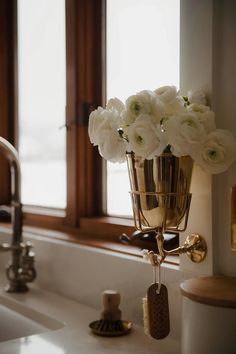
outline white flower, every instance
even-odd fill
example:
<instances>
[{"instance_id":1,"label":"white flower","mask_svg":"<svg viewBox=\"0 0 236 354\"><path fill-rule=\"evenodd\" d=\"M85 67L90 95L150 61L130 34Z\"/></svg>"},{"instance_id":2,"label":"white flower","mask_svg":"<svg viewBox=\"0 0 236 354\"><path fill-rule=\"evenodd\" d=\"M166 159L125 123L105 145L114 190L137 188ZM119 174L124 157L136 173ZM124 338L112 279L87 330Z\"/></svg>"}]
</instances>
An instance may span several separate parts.
<instances>
[{"instance_id":1,"label":"white flower","mask_svg":"<svg viewBox=\"0 0 236 354\"><path fill-rule=\"evenodd\" d=\"M166 114L164 115L167 117L173 115L184 113L186 112L186 109L184 105L184 100L180 97L176 97L173 101L165 105Z\"/></svg>"},{"instance_id":2,"label":"white flower","mask_svg":"<svg viewBox=\"0 0 236 354\"><path fill-rule=\"evenodd\" d=\"M120 137L118 130L121 124L121 115L117 109L104 109L100 107L91 113L89 119L89 126L88 131L90 140L93 145L98 145L99 151L102 157L112 162L124 162L125 160L127 145L126 141Z\"/></svg>"},{"instance_id":3,"label":"white flower","mask_svg":"<svg viewBox=\"0 0 236 354\"><path fill-rule=\"evenodd\" d=\"M154 92L146 90L144 90L134 95L130 96L126 101L126 110L124 114L124 118L125 124L129 125L133 123L140 114L148 114L152 115L157 123L159 123L165 112L164 108L164 104L162 103Z\"/></svg>"},{"instance_id":4,"label":"white flower","mask_svg":"<svg viewBox=\"0 0 236 354\"><path fill-rule=\"evenodd\" d=\"M199 104L206 105L206 97L204 92L200 90L196 90L194 91L190 90L188 93L188 99L190 103L194 103Z\"/></svg>"},{"instance_id":5,"label":"white flower","mask_svg":"<svg viewBox=\"0 0 236 354\"><path fill-rule=\"evenodd\" d=\"M103 132L103 140L98 147L100 155L105 159L111 162L118 162L120 163L125 162L126 158L126 153L128 149L127 142L120 137L117 131L116 127L110 128L112 129L105 129Z\"/></svg>"},{"instance_id":6,"label":"white flower","mask_svg":"<svg viewBox=\"0 0 236 354\"><path fill-rule=\"evenodd\" d=\"M187 110L192 112L203 113L207 112L211 109L209 107L203 104L192 103L192 105L191 103L188 107L187 105Z\"/></svg>"},{"instance_id":7,"label":"white flower","mask_svg":"<svg viewBox=\"0 0 236 354\"><path fill-rule=\"evenodd\" d=\"M157 95L160 100L165 104L165 117L167 117L173 114L177 114L184 113L186 110L184 106L184 101L182 97L177 95L178 94L177 90L175 86L164 86L159 88L154 91Z\"/></svg>"},{"instance_id":8,"label":"white flower","mask_svg":"<svg viewBox=\"0 0 236 354\"><path fill-rule=\"evenodd\" d=\"M151 159L155 156L159 156L165 151L170 150L172 154L178 157L188 155L192 157L202 168L211 173L219 173L225 171L230 165L234 159L236 154L236 143L231 133L225 130L216 129L215 118L215 114L206 104L206 99L205 94L201 91L189 91L187 98L179 95L175 86L164 86L152 91L145 90L131 96L126 100L125 105L117 98L113 98L109 100L105 108L99 107L90 114L88 131L90 140L93 145L97 145L100 153L105 159L114 162L121 162L125 161L127 152L133 152L144 159Z\"/></svg>"},{"instance_id":9,"label":"white flower","mask_svg":"<svg viewBox=\"0 0 236 354\"><path fill-rule=\"evenodd\" d=\"M130 149L136 153L137 155L147 159L151 159L156 155L161 155L167 144L166 138L161 129L162 126L154 124L151 116L146 114L141 114L136 120L128 129L128 137Z\"/></svg>"},{"instance_id":10,"label":"white flower","mask_svg":"<svg viewBox=\"0 0 236 354\"><path fill-rule=\"evenodd\" d=\"M216 129L215 119L215 115L213 111L211 111L209 107L201 104L199 104L193 103L195 104L191 104L187 107L188 111L197 113L198 115L198 117L206 132L206 133L210 133L212 131Z\"/></svg>"},{"instance_id":11,"label":"white flower","mask_svg":"<svg viewBox=\"0 0 236 354\"><path fill-rule=\"evenodd\" d=\"M157 94L157 95L160 100L165 103L169 103L176 99L177 94L177 90L175 86L163 86L153 91Z\"/></svg>"},{"instance_id":12,"label":"white flower","mask_svg":"<svg viewBox=\"0 0 236 354\"><path fill-rule=\"evenodd\" d=\"M209 134L201 145L196 150L192 152L192 156L196 163L200 165L205 171L214 174L221 173L227 170L232 163L235 158L236 150L236 143L232 134L228 131L220 129L217 129Z\"/></svg>"},{"instance_id":13,"label":"white flower","mask_svg":"<svg viewBox=\"0 0 236 354\"><path fill-rule=\"evenodd\" d=\"M113 98L109 99L106 105L106 109L110 110L114 110L114 109L120 113L122 113L124 111L125 107L124 103L120 100L117 98Z\"/></svg>"},{"instance_id":14,"label":"white flower","mask_svg":"<svg viewBox=\"0 0 236 354\"><path fill-rule=\"evenodd\" d=\"M90 113L89 119L88 132L91 143L96 146L97 145L99 144L100 140L100 136L99 132L106 123L106 112L104 115L104 111L105 111L102 107L98 107L97 109Z\"/></svg>"},{"instance_id":15,"label":"white flower","mask_svg":"<svg viewBox=\"0 0 236 354\"><path fill-rule=\"evenodd\" d=\"M122 112L119 111L115 108L110 105L109 109L100 107L92 112L91 113L89 117L89 121L88 132L91 143L96 146L100 144L103 140L103 131L112 127L117 130L121 125L122 123ZM116 102L118 101L113 101Z\"/></svg>"},{"instance_id":16,"label":"white flower","mask_svg":"<svg viewBox=\"0 0 236 354\"><path fill-rule=\"evenodd\" d=\"M202 141L205 136L205 133L203 128L198 119L198 118L197 114L191 113L184 113L178 117L179 123L179 132L180 136L184 138L188 143L197 143L200 141Z\"/></svg>"},{"instance_id":17,"label":"white flower","mask_svg":"<svg viewBox=\"0 0 236 354\"><path fill-rule=\"evenodd\" d=\"M166 133L168 143L171 147L172 153L176 156L181 156L188 155L193 144L197 144L205 138L206 134L202 125L200 122L196 113L189 112L177 116L173 116L167 119L163 123L164 129Z\"/></svg>"}]
</instances>

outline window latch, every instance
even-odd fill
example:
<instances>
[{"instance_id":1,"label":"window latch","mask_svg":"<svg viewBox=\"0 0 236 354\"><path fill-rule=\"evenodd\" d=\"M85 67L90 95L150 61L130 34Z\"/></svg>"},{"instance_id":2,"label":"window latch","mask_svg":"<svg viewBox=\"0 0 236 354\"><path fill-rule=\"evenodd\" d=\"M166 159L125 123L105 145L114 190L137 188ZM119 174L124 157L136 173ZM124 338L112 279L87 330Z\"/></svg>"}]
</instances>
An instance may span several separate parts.
<instances>
[{"instance_id":1,"label":"window latch","mask_svg":"<svg viewBox=\"0 0 236 354\"><path fill-rule=\"evenodd\" d=\"M71 126L76 125L74 126L84 127L88 127L89 116L92 111L96 109L96 105L93 103L86 102L82 102L77 105L77 114L76 118L71 120L60 126L59 127L60 130L66 128L66 130L70 129Z\"/></svg>"},{"instance_id":2,"label":"window latch","mask_svg":"<svg viewBox=\"0 0 236 354\"><path fill-rule=\"evenodd\" d=\"M87 127L88 126L89 116L92 111L96 109L96 105L94 103L86 102L82 102L78 104L77 116L76 123L77 126Z\"/></svg>"}]
</instances>

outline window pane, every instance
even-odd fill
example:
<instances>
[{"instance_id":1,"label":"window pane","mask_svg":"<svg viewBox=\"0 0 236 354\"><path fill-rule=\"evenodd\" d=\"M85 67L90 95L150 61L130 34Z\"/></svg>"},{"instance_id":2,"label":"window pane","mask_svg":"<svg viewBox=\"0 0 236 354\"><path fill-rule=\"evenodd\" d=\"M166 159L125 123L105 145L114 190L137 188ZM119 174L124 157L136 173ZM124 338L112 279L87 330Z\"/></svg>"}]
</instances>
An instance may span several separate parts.
<instances>
[{"instance_id":1,"label":"window pane","mask_svg":"<svg viewBox=\"0 0 236 354\"><path fill-rule=\"evenodd\" d=\"M130 95L145 89L153 90L160 86L169 85L175 85L179 87L179 0L107 0L107 51L106 55L107 65L107 99L113 97L117 97L124 101ZM132 215L129 192L128 194L129 187L127 170L125 164L115 164L107 163L107 213L111 215Z\"/></svg>"},{"instance_id":2,"label":"window pane","mask_svg":"<svg viewBox=\"0 0 236 354\"><path fill-rule=\"evenodd\" d=\"M19 98L19 151L22 170L22 202L25 204L64 208L66 204L66 190L65 129L59 129L65 122L66 78L65 49L65 0L18 0L18 86Z\"/></svg>"}]
</instances>

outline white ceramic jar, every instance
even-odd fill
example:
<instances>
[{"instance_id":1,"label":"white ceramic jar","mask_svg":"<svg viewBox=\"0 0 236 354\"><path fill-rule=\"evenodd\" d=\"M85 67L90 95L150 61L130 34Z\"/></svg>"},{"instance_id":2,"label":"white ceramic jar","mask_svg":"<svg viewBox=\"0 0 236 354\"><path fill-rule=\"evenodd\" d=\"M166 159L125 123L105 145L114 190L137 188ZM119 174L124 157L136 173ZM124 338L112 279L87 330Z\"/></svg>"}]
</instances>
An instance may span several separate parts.
<instances>
[{"instance_id":1,"label":"white ceramic jar","mask_svg":"<svg viewBox=\"0 0 236 354\"><path fill-rule=\"evenodd\" d=\"M180 287L183 296L182 319L182 354L236 354L236 278L232 277L205 277L203 278L190 279L183 282Z\"/></svg>"}]
</instances>

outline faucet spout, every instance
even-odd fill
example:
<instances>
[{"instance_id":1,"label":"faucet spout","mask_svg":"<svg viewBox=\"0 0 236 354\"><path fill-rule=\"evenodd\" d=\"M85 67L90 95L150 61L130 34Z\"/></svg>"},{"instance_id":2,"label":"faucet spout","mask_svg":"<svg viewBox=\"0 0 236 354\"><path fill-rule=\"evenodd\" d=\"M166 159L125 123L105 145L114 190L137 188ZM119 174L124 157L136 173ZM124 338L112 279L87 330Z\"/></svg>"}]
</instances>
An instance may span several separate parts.
<instances>
[{"instance_id":1,"label":"faucet spout","mask_svg":"<svg viewBox=\"0 0 236 354\"><path fill-rule=\"evenodd\" d=\"M8 248L12 253L11 261L7 269L7 276L9 280L9 283L7 287L7 291L12 292L23 292L29 290L25 283L30 280L31 281L35 278L36 274L35 270L33 267L33 261L32 256L30 261L31 267L25 266L25 259L30 259L22 254L23 250L27 249L30 247L28 243L24 245L22 238L22 214L21 191L21 171L19 159L17 150L4 138L0 137L0 150L3 154L8 160L10 164L11 176L11 209L13 230L11 246L10 244ZM26 273L26 267L27 271L34 275L34 277L29 278ZM5 244L0 248L0 251L8 249L7 248Z\"/></svg>"},{"instance_id":2,"label":"faucet spout","mask_svg":"<svg viewBox=\"0 0 236 354\"><path fill-rule=\"evenodd\" d=\"M21 172L18 155L17 150L4 138L0 137L0 150L3 154L9 160L11 172L11 201L12 213L13 233L12 244L17 244L22 241L22 216L21 193Z\"/></svg>"}]
</instances>

